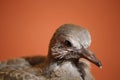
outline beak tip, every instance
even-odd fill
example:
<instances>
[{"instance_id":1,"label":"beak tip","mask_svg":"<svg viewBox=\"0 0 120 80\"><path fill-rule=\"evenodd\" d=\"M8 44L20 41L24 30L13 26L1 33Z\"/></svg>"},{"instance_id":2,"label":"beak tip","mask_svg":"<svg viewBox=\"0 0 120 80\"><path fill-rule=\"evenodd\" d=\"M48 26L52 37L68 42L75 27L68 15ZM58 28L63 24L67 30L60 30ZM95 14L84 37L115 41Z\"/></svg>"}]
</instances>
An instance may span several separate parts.
<instances>
[{"instance_id":1,"label":"beak tip","mask_svg":"<svg viewBox=\"0 0 120 80\"><path fill-rule=\"evenodd\" d=\"M97 64L97 65L101 70L102 68L102 63L99 61Z\"/></svg>"},{"instance_id":2,"label":"beak tip","mask_svg":"<svg viewBox=\"0 0 120 80\"><path fill-rule=\"evenodd\" d=\"M101 69L102 69L102 66L98 67Z\"/></svg>"}]
</instances>

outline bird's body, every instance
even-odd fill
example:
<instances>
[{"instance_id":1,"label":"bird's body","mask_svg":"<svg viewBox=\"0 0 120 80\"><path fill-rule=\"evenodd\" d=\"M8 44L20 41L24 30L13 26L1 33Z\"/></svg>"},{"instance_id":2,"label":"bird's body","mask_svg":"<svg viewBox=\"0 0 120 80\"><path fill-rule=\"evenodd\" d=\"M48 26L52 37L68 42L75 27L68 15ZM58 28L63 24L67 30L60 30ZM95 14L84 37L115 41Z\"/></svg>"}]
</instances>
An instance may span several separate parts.
<instances>
[{"instance_id":1,"label":"bird's body","mask_svg":"<svg viewBox=\"0 0 120 80\"><path fill-rule=\"evenodd\" d=\"M0 74L0 80L12 80L10 79L19 80L25 80L23 79L28 80L26 79L33 80L84 80L82 75L83 75L83 72L81 71L84 71L85 76L84 78L87 78L85 80L93 80L93 78L91 74L92 73L88 73L89 71L89 64L83 61L79 61L78 63L74 64L73 62L69 61L65 61L60 64L56 63L51 64L49 67L48 69L47 67L48 71L47 69L45 73L43 70L44 66L43 64L37 64L34 66L30 65L28 66L24 65L24 66L14 64L14 63L11 65L7 65L2 68L1 67ZM22 62L25 63L29 63L26 61ZM4 77L3 75L5 75L5 77ZM2 79L3 77L5 78L3 79ZM13 61L16 59L12 60ZM25 77L26 76L28 77Z\"/></svg>"},{"instance_id":2,"label":"bird's body","mask_svg":"<svg viewBox=\"0 0 120 80\"><path fill-rule=\"evenodd\" d=\"M89 65L87 61L80 59L83 58L84 58L95 64L100 67L101 65L100 61L96 58L92 51L88 50L89 45L90 47L91 40L89 32L84 28L71 24L66 24L57 29L52 38L50 42L49 48L48 55L47 57L40 57L42 56L32 57L20 58L12 60L9 60L5 62L1 62L0 65L0 80L94 80L94 79L89 69Z\"/></svg>"}]
</instances>

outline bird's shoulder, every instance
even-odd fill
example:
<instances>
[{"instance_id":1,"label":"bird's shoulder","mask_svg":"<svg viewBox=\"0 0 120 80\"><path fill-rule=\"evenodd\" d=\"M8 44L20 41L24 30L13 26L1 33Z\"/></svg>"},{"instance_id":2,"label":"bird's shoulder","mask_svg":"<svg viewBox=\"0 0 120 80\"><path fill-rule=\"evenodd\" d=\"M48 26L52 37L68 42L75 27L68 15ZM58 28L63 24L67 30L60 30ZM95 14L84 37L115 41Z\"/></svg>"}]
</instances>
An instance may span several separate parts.
<instances>
[{"instance_id":1,"label":"bird's shoulder","mask_svg":"<svg viewBox=\"0 0 120 80\"><path fill-rule=\"evenodd\" d=\"M45 56L29 56L27 57L23 57L11 59L4 61L0 61L0 69L5 68L3 67L7 67L20 68L26 68L40 64L44 62L46 58Z\"/></svg>"},{"instance_id":2,"label":"bird's shoulder","mask_svg":"<svg viewBox=\"0 0 120 80\"><path fill-rule=\"evenodd\" d=\"M42 77L40 73L41 73L41 69L35 66L36 65L43 63L43 62L45 59L45 57L41 56L35 56L33 57L25 57L12 59L4 61L1 61L0 64L0 80L46 80L43 75ZM38 76L39 74L39 78ZM34 62L36 63L33 63Z\"/></svg>"}]
</instances>

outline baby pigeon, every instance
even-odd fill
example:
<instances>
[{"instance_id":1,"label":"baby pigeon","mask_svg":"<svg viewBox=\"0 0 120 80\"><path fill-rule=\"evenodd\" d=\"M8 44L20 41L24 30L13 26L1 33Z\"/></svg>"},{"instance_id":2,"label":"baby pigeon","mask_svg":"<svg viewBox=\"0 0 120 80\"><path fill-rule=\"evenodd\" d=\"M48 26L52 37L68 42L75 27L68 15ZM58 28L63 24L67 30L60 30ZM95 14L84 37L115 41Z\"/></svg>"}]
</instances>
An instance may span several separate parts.
<instances>
[{"instance_id":1,"label":"baby pigeon","mask_svg":"<svg viewBox=\"0 0 120 80\"><path fill-rule=\"evenodd\" d=\"M91 42L91 38L90 34L87 29L84 28L80 26L72 24L64 24L57 29L50 41L48 52L48 56L46 57L42 57L26 58L21 58L24 59L23 63L25 64L25 68L22 64L22 67L17 64L17 66L18 67L20 67L20 70L19 68L14 68L14 67L16 64L12 64L13 66L4 66L1 68L0 69L0 80L94 80L94 78L91 73L89 69L89 63L88 61L92 62L94 64L99 67L103 67L102 66L101 62L97 59L95 55L89 48ZM5 63L1 63L0 66L4 64Z\"/></svg>"}]
</instances>

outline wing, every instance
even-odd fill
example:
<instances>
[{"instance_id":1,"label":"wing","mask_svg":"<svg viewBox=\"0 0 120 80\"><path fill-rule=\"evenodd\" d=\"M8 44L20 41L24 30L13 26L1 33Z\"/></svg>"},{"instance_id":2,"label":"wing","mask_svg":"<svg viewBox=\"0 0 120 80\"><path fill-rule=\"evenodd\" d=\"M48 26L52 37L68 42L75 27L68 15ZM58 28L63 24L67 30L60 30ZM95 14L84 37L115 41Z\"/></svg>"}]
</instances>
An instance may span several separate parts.
<instances>
[{"instance_id":1,"label":"wing","mask_svg":"<svg viewBox=\"0 0 120 80\"><path fill-rule=\"evenodd\" d=\"M20 70L10 69L6 69L8 70L0 70L0 80L43 80L38 77L34 75L24 71Z\"/></svg>"},{"instance_id":2,"label":"wing","mask_svg":"<svg viewBox=\"0 0 120 80\"><path fill-rule=\"evenodd\" d=\"M11 67L22 68L26 68L36 65L40 64L44 62L46 58L45 56L34 56L32 57L25 57L13 59L5 61L1 61L0 64L0 69L4 68L5 67L9 67L7 66Z\"/></svg>"},{"instance_id":3,"label":"wing","mask_svg":"<svg viewBox=\"0 0 120 80\"><path fill-rule=\"evenodd\" d=\"M34 56L32 57L23 57L25 60L29 62L29 64L31 64L33 66L40 64L44 62L46 58L46 56Z\"/></svg>"},{"instance_id":4,"label":"wing","mask_svg":"<svg viewBox=\"0 0 120 80\"><path fill-rule=\"evenodd\" d=\"M30 63L24 59L22 58L18 58L16 59L12 59L5 61L1 61L0 64L0 69L7 67L18 69L26 68L31 67Z\"/></svg>"},{"instance_id":5,"label":"wing","mask_svg":"<svg viewBox=\"0 0 120 80\"><path fill-rule=\"evenodd\" d=\"M4 61L0 62L0 80L47 80L42 76L37 77L35 74L38 73L38 70L34 70L36 69L40 69L35 67L35 69L31 68L34 66L42 63L45 61L46 57L42 56L35 56L33 57L24 57L15 59L7 60L9 61Z\"/></svg>"}]
</instances>

